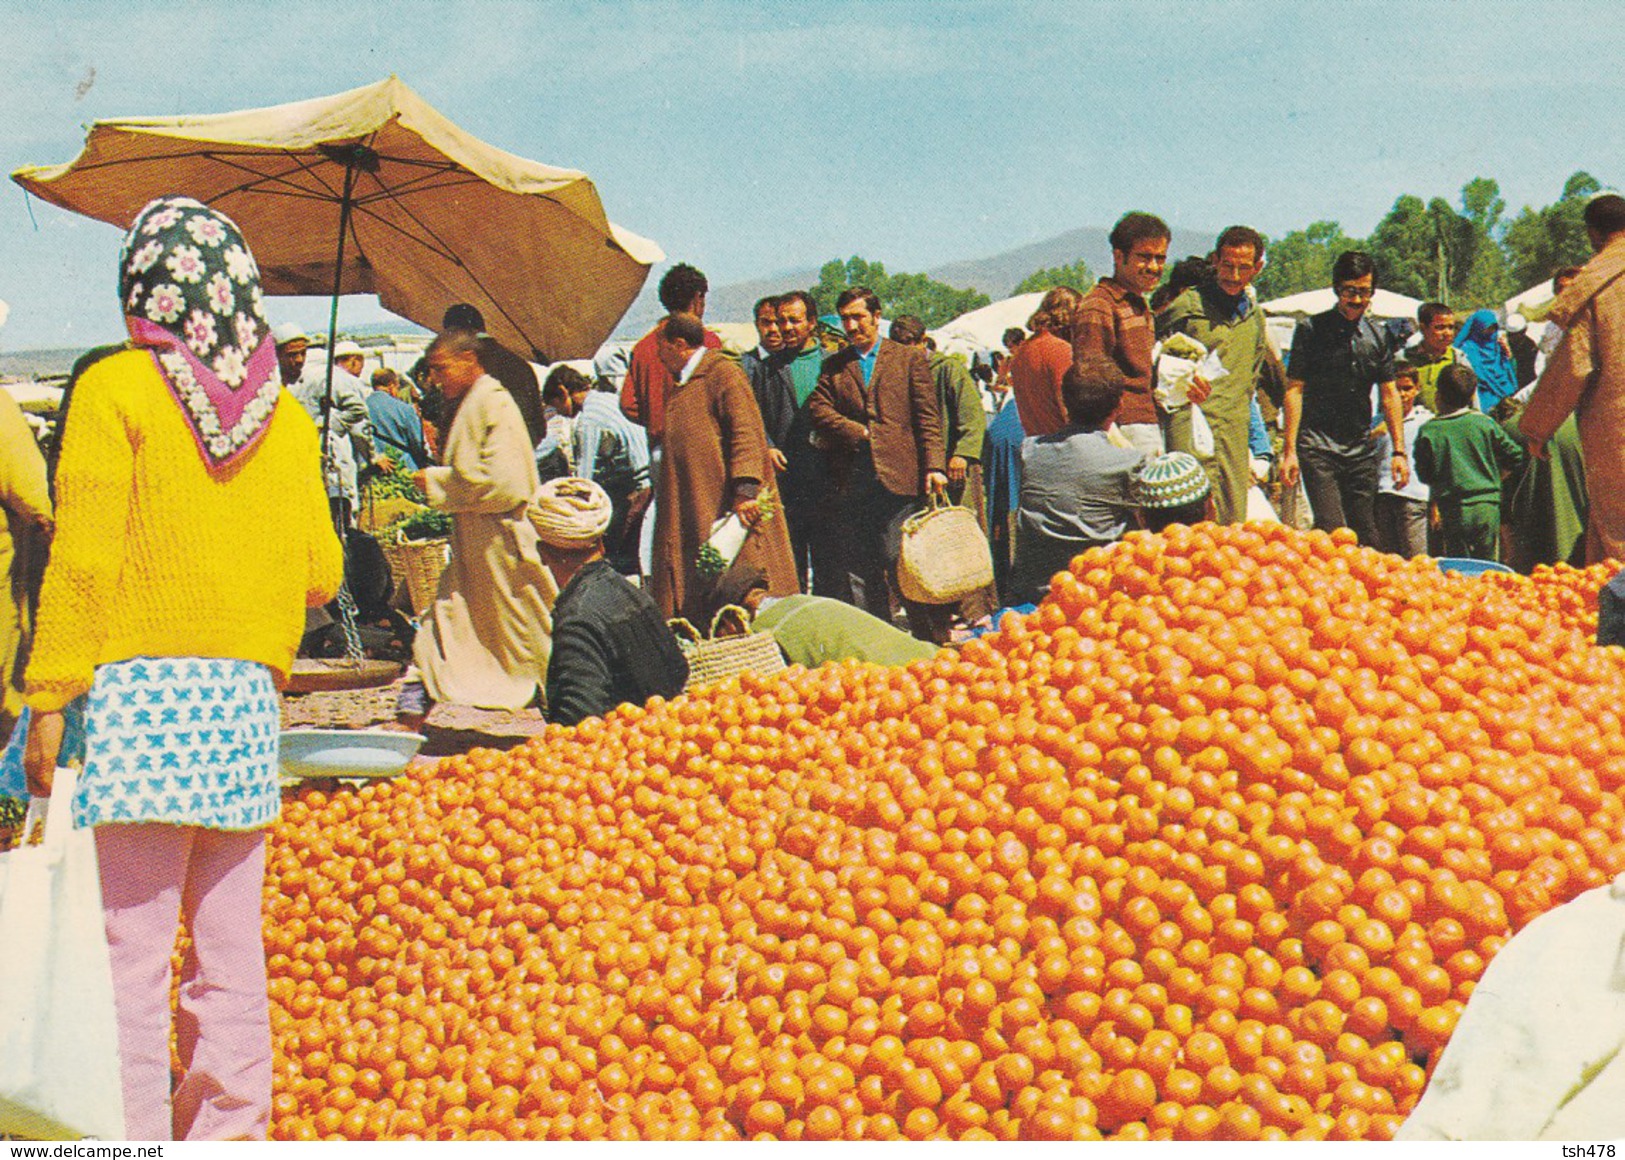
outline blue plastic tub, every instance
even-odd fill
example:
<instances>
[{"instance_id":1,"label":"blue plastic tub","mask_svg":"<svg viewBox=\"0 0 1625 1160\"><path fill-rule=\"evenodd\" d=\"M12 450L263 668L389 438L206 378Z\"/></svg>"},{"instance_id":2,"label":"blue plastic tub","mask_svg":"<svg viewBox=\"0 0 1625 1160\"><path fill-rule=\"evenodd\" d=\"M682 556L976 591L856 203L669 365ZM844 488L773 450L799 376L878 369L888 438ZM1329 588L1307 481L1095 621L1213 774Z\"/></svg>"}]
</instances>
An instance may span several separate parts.
<instances>
[{"instance_id":1,"label":"blue plastic tub","mask_svg":"<svg viewBox=\"0 0 1625 1160\"><path fill-rule=\"evenodd\" d=\"M1467 558L1437 558L1436 563L1441 571L1467 576L1477 576L1495 572L1506 573L1513 573L1513 569L1503 563Z\"/></svg>"},{"instance_id":2,"label":"blue plastic tub","mask_svg":"<svg viewBox=\"0 0 1625 1160\"><path fill-rule=\"evenodd\" d=\"M426 741L422 734L382 730L342 730L306 729L283 731L280 736L280 764L284 779L337 778L366 779L388 778L399 775Z\"/></svg>"}]
</instances>

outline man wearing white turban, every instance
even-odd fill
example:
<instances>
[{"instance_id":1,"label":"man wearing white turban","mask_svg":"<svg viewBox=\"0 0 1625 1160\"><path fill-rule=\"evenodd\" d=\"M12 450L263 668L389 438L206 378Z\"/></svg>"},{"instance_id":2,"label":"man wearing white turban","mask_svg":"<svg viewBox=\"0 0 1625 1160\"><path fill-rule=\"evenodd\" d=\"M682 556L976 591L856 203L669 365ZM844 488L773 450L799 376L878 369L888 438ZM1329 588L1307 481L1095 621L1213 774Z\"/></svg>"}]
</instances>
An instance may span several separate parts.
<instances>
[{"instance_id":1,"label":"man wearing white turban","mask_svg":"<svg viewBox=\"0 0 1625 1160\"><path fill-rule=\"evenodd\" d=\"M689 667L672 633L649 595L626 580L604 557L603 538L614 511L607 493L593 481L568 476L542 484L526 513L536 534L539 555L561 589L553 610L553 644L546 677L547 719L570 726L588 717L602 716L623 703L642 704L654 695L673 697L683 690Z\"/></svg>"}]
</instances>

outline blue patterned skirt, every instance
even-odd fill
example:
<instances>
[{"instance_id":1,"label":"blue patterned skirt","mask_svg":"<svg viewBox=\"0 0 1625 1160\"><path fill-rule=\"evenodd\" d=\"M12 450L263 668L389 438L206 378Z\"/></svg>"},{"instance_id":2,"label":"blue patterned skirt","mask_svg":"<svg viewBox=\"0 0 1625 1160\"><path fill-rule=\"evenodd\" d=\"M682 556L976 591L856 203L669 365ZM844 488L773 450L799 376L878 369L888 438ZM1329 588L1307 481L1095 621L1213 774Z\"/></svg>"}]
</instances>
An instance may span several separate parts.
<instances>
[{"instance_id":1,"label":"blue patterned skirt","mask_svg":"<svg viewBox=\"0 0 1625 1160\"><path fill-rule=\"evenodd\" d=\"M280 806L279 765L280 707L270 670L258 663L231 659L141 657L98 667L86 704L85 763L74 800L74 824L81 827L130 822L163 822L228 830L246 830L266 826L276 819Z\"/></svg>"}]
</instances>

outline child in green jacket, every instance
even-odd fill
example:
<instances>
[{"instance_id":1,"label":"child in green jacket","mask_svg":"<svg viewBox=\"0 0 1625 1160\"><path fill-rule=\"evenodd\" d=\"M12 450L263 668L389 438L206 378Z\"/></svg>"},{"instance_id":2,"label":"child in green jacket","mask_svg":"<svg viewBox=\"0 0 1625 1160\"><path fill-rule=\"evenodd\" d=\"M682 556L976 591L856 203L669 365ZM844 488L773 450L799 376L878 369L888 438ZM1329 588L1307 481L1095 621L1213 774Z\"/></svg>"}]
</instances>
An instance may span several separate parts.
<instances>
[{"instance_id":1,"label":"child in green jacket","mask_svg":"<svg viewBox=\"0 0 1625 1160\"><path fill-rule=\"evenodd\" d=\"M1436 386L1439 416L1424 424L1415 439L1415 470L1418 478L1430 486L1431 497L1440 517L1442 555L1498 561L1503 475L1524 465L1526 451L1487 415L1470 408L1478 387L1475 372L1466 365L1451 365L1440 372Z\"/></svg>"}]
</instances>

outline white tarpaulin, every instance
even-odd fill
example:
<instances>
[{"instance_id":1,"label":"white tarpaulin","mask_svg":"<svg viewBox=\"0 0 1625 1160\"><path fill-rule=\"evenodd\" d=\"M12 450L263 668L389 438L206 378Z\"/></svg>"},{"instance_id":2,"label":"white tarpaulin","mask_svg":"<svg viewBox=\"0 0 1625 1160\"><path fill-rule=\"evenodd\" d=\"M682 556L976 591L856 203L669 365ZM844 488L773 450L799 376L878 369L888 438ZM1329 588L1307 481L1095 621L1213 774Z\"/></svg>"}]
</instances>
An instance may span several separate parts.
<instances>
[{"instance_id":1,"label":"white tarpaulin","mask_svg":"<svg viewBox=\"0 0 1625 1160\"><path fill-rule=\"evenodd\" d=\"M1528 317L1531 312L1538 312L1552 302L1554 298L1551 279L1545 279L1506 301L1504 305L1505 314L1521 313Z\"/></svg>"},{"instance_id":2,"label":"white tarpaulin","mask_svg":"<svg viewBox=\"0 0 1625 1160\"><path fill-rule=\"evenodd\" d=\"M1261 304L1266 313L1280 315L1290 314L1307 316L1322 313L1333 308L1337 302L1336 294L1329 286L1277 299ZM1423 305L1422 301L1379 288L1375 293L1368 311L1372 316L1380 318L1404 318L1415 319L1418 309Z\"/></svg>"},{"instance_id":3,"label":"white tarpaulin","mask_svg":"<svg viewBox=\"0 0 1625 1160\"><path fill-rule=\"evenodd\" d=\"M25 412L50 413L58 409L65 392L62 385L27 380L0 383L0 389L7 391Z\"/></svg>"},{"instance_id":4,"label":"white tarpaulin","mask_svg":"<svg viewBox=\"0 0 1625 1160\"><path fill-rule=\"evenodd\" d=\"M1015 326L1026 330L1028 320L1037 309L1044 296L1042 291L1011 297L971 311L930 332L939 349L947 353L973 354L983 351L1002 349L1004 331Z\"/></svg>"},{"instance_id":5,"label":"white tarpaulin","mask_svg":"<svg viewBox=\"0 0 1625 1160\"><path fill-rule=\"evenodd\" d=\"M759 335L753 322L707 322L707 328L718 335L722 342L724 350L734 354L741 354L754 349L759 345Z\"/></svg>"},{"instance_id":6,"label":"white tarpaulin","mask_svg":"<svg viewBox=\"0 0 1625 1160\"><path fill-rule=\"evenodd\" d=\"M1625 879L1622 875L1609 886L1592 889L1531 921L1495 956L1477 983L1416 1107L1398 1133L1401 1141L1462 1140L1609 1140L1625 1138L1625 936Z\"/></svg>"}]
</instances>

